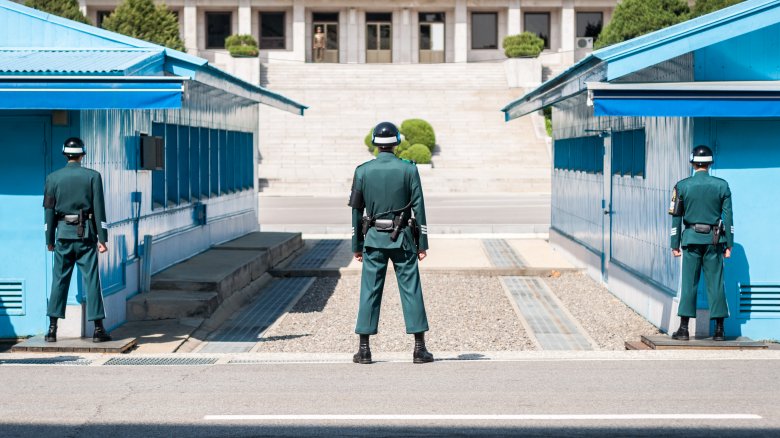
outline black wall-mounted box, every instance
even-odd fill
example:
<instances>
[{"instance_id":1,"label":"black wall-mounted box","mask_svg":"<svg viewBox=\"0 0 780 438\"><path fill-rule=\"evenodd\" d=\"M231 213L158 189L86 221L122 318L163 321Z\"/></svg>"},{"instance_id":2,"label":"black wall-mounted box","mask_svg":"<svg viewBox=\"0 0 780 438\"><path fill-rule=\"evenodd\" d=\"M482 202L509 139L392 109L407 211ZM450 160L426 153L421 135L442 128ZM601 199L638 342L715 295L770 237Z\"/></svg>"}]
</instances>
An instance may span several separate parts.
<instances>
[{"instance_id":1,"label":"black wall-mounted box","mask_svg":"<svg viewBox=\"0 0 780 438\"><path fill-rule=\"evenodd\" d=\"M164 163L165 159L164 150L164 140L162 137L152 136L141 134L141 169L146 170L164 170Z\"/></svg>"}]
</instances>

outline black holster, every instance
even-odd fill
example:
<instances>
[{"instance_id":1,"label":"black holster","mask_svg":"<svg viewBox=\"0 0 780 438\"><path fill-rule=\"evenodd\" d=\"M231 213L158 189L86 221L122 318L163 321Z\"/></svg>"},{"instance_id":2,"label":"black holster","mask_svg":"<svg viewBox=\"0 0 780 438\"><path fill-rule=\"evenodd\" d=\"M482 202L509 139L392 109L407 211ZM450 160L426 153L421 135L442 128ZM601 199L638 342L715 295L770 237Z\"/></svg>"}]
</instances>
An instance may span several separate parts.
<instances>
[{"instance_id":1,"label":"black holster","mask_svg":"<svg viewBox=\"0 0 780 438\"><path fill-rule=\"evenodd\" d=\"M413 237L416 248L419 250L420 242L420 237L421 231L419 225L416 220L416 218L410 218L408 222L408 224L412 232Z\"/></svg>"},{"instance_id":2,"label":"black holster","mask_svg":"<svg viewBox=\"0 0 780 438\"><path fill-rule=\"evenodd\" d=\"M79 238L83 238L85 233L86 213L83 209L80 209L78 214L79 218L77 228L77 235Z\"/></svg>"},{"instance_id":3,"label":"black holster","mask_svg":"<svg viewBox=\"0 0 780 438\"><path fill-rule=\"evenodd\" d=\"M405 212L402 212L401 214L393 218L393 230L390 237L392 242L396 242L405 224Z\"/></svg>"},{"instance_id":4,"label":"black holster","mask_svg":"<svg viewBox=\"0 0 780 438\"><path fill-rule=\"evenodd\" d=\"M718 220L718 221L714 227L712 244L715 245L719 244L720 236L725 233L725 228L722 220Z\"/></svg>"},{"instance_id":5,"label":"black holster","mask_svg":"<svg viewBox=\"0 0 780 438\"><path fill-rule=\"evenodd\" d=\"M361 219L361 232L362 236L365 236L368 232L372 221L370 217L364 216Z\"/></svg>"}]
</instances>

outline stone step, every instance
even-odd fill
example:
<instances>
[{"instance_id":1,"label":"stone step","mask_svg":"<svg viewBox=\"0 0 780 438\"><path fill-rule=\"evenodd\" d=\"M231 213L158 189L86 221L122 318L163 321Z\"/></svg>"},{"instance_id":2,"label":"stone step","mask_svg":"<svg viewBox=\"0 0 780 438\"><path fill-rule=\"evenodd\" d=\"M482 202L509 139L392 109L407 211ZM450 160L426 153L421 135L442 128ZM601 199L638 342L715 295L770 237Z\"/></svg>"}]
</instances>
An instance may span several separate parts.
<instances>
[{"instance_id":1,"label":"stone step","mask_svg":"<svg viewBox=\"0 0 780 438\"><path fill-rule=\"evenodd\" d=\"M167 319L175 319L195 317L207 318L216 310L220 302L217 292L170 290L154 290L150 292L137 295L127 301L127 321L137 321Z\"/></svg>"}]
</instances>

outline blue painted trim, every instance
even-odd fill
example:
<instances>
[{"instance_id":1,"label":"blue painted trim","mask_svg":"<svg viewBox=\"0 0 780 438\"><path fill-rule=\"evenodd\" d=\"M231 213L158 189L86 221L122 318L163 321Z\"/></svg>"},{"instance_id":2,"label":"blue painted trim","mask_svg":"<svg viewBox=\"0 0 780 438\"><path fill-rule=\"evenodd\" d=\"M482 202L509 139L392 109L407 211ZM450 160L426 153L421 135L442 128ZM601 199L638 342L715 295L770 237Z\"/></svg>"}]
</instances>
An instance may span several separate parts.
<instances>
[{"instance_id":1,"label":"blue painted trim","mask_svg":"<svg viewBox=\"0 0 780 438\"><path fill-rule=\"evenodd\" d=\"M780 93L775 95L762 97L746 96L720 97L714 95L710 97L688 97L661 99L652 96L631 98L621 98L607 97L594 99L594 115L598 117L607 116L681 117L744 117L755 118L780 117Z\"/></svg>"},{"instance_id":2,"label":"blue painted trim","mask_svg":"<svg viewBox=\"0 0 780 438\"><path fill-rule=\"evenodd\" d=\"M22 81L6 82L0 81L0 109L8 110L59 109L180 109L182 104L182 87L180 83L172 82L132 82L128 81L112 82L73 82L69 81L49 82L26 82Z\"/></svg>"}]
</instances>

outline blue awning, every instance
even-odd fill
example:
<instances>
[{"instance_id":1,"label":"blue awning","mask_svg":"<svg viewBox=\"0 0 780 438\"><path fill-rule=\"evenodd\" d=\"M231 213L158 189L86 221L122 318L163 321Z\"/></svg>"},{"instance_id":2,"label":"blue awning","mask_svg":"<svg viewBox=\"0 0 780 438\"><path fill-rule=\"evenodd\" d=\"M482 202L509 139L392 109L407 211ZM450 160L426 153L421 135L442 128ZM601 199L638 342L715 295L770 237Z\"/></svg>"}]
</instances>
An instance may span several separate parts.
<instances>
[{"instance_id":1,"label":"blue awning","mask_svg":"<svg viewBox=\"0 0 780 438\"><path fill-rule=\"evenodd\" d=\"M621 84L599 83L588 83L589 99L593 103L595 116L637 116L660 117L780 117L780 82L774 81L756 82L645 83Z\"/></svg>"},{"instance_id":2,"label":"blue awning","mask_svg":"<svg viewBox=\"0 0 780 438\"><path fill-rule=\"evenodd\" d=\"M73 77L62 79L42 76L0 77L0 109L32 110L41 109L45 110L56 109L82 110L91 109L178 109L182 107L183 78L169 77L139 77L125 78Z\"/></svg>"}]
</instances>

